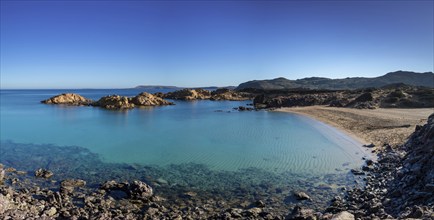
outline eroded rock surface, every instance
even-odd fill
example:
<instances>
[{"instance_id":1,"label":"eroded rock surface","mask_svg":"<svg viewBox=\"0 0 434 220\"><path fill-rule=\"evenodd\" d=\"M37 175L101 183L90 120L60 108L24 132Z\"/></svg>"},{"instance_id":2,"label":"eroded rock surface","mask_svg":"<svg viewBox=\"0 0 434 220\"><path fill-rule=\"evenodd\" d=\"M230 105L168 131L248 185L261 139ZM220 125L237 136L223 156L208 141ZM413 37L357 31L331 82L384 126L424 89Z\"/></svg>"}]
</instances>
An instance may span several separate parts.
<instances>
[{"instance_id":1,"label":"eroded rock surface","mask_svg":"<svg viewBox=\"0 0 434 220\"><path fill-rule=\"evenodd\" d=\"M135 105L134 104L130 102L129 98L127 97L116 95L108 95L110 96L105 96L98 100L97 102L93 103L94 106L98 106L107 109L130 109L135 107Z\"/></svg>"},{"instance_id":2,"label":"eroded rock surface","mask_svg":"<svg viewBox=\"0 0 434 220\"><path fill-rule=\"evenodd\" d=\"M46 100L41 101L41 103L48 104L57 104L76 105L89 105L93 103L94 102L90 99L88 99L80 95L72 93L65 93L55 96L54 96Z\"/></svg>"}]
</instances>

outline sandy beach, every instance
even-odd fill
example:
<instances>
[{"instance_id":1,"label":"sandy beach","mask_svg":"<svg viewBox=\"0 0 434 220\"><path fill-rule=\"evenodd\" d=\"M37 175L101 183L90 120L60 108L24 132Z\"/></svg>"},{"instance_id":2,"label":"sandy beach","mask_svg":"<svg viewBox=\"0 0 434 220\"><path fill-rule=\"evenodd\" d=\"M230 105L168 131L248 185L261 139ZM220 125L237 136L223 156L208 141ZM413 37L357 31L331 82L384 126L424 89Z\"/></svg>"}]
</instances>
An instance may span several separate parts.
<instances>
[{"instance_id":1,"label":"sandy beach","mask_svg":"<svg viewBox=\"0 0 434 220\"><path fill-rule=\"evenodd\" d=\"M426 123L428 116L434 112L434 108L400 109L388 109L380 108L371 110L369 109L361 109L343 108L320 106L309 106L307 107L297 107L276 109L275 111L301 114L315 119L331 125L356 138L363 143L373 143L377 146L381 146L385 143L395 145L404 143L413 132L414 132L416 125L422 125Z\"/></svg>"}]
</instances>

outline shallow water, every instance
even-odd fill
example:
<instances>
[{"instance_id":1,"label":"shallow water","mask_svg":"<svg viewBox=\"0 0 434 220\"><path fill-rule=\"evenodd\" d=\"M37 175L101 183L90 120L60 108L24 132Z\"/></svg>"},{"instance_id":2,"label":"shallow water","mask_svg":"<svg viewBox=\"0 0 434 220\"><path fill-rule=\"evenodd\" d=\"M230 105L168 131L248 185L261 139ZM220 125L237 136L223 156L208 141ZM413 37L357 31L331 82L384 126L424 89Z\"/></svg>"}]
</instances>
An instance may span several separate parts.
<instances>
[{"instance_id":1,"label":"shallow water","mask_svg":"<svg viewBox=\"0 0 434 220\"><path fill-rule=\"evenodd\" d=\"M357 167L363 162L361 158L366 155L360 144L331 127L302 116L284 113L263 111L243 112L233 111L232 108L250 103L249 101L242 102L220 101L175 101L176 105L159 107L141 108L124 111L114 111L91 107L73 107L54 105L42 105L39 101L63 92L75 92L95 100L107 94L135 95L142 91L135 90L1 90L1 141L9 140L18 143L41 144L53 144L61 146L78 146L86 148L99 155L105 162L128 163L163 166L190 163L201 164L213 170L232 171L247 168L257 168L272 172L282 172L318 174L334 173L341 170Z\"/></svg>"}]
</instances>

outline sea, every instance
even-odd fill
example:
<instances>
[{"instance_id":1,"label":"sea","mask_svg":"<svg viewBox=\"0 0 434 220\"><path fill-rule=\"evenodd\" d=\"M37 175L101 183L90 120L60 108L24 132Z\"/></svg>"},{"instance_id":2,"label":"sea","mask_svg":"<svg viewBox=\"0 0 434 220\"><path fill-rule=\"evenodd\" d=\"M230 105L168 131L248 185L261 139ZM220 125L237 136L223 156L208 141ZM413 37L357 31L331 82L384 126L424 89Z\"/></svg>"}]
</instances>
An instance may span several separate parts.
<instances>
[{"instance_id":1,"label":"sea","mask_svg":"<svg viewBox=\"0 0 434 220\"><path fill-rule=\"evenodd\" d=\"M103 96L114 94L126 96L134 96L142 92L168 92L174 90L102 89L54 90L0 90L0 163L30 172L39 167L54 170L58 177L71 177L85 179L96 182L111 179L128 180L134 178L164 187L163 185L214 191L238 189L242 182L253 193L257 191L256 184L260 185L266 182L273 188L283 188L279 192L291 191L296 188L309 192L314 187L328 185L331 193L316 199L321 200L339 193L339 188L355 183L349 170L361 166L370 155L362 144L332 127L323 123L301 115L263 110L257 111L236 111L235 107L251 105L252 101L212 101L208 100L186 101L172 100L176 105L137 108L128 110L108 110L97 107L53 105L40 104L40 101L62 93L76 93L96 101Z\"/></svg>"}]
</instances>

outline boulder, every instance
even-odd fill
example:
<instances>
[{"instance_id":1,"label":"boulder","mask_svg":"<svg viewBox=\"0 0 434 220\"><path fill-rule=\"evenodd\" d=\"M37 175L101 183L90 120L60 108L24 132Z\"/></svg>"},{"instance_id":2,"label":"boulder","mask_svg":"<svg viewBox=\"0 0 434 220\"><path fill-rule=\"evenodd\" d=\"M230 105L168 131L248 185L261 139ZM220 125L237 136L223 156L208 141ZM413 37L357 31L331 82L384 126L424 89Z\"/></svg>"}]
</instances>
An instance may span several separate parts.
<instances>
[{"instance_id":1,"label":"boulder","mask_svg":"<svg viewBox=\"0 0 434 220\"><path fill-rule=\"evenodd\" d=\"M175 103L164 100L160 97L153 95L149 93L143 92L132 98L131 98L130 102L137 106L153 106L168 105L172 105Z\"/></svg>"},{"instance_id":2,"label":"boulder","mask_svg":"<svg viewBox=\"0 0 434 220\"><path fill-rule=\"evenodd\" d=\"M76 179L68 179L61 182L60 187L61 192L66 193L72 193L76 187L82 187L86 185L86 182L84 180Z\"/></svg>"},{"instance_id":3,"label":"boulder","mask_svg":"<svg viewBox=\"0 0 434 220\"><path fill-rule=\"evenodd\" d=\"M148 199L153 196L153 189L147 184L143 182L137 180L132 182L133 183L117 183L116 181L112 180L104 183L104 184L99 188L104 190L109 191L117 190L122 191L128 195L130 199L140 199L144 200Z\"/></svg>"},{"instance_id":4,"label":"boulder","mask_svg":"<svg viewBox=\"0 0 434 220\"><path fill-rule=\"evenodd\" d=\"M308 200L310 199L309 194L308 196L305 192L301 192L301 191L299 192L295 192L294 195L297 199L298 200Z\"/></svg>"},{"instance_id":5,"label":"boulder","mask_svg":"<svg viewBox=\"0 0 434 220\"><path fill-rule=\"evenodd\" d=\"M353 214L352 214L347 211L343 211L333 215L331 219L332 220L355 220L355 218Z\"/></svg>"},{"instance_id":6,"label":"boulder","mask_svg":"<svg viewBox=\"0 0 434 220\"><path fill-rule=\"evenodd\" d=\"M301 206L296 206L291 213L285 218L288 220L316 220L317 218L314 210L300 207Z\"/></svg>"},{"instance_id":7,"label":"boulder","mask_svg":"<svg viewBox=\"0 0 434 220\"><path fill-rule=\"evenodd\" d=\"M129 98L127 97L116 95L111 95L109 96L105 96L98 100L98 101L92 104L95 106L97 106L108 109L130 109L135 107L135 105L129 101Z\"/></svg>"},{"instance_id":8,"label":"boulder","mask_svg":"<svg viewBox=\"0 0 434 220\"><path fill-rule=\"evenodd\" d=\"M76 105L89 105L93 103L94 102L90 99L88 99L80 95L72 93L65 93L60 95L54 96L46 100L41 101L41 103L48 104L57 104Z\"/></svg>"},{"instance_id":9,"label":"boulder","mask_svg":"<svg viewBox=\"0 0 434 220\"><path fill-rule=\"evenodd\" d=\"M133 183L129 185L129 188L128 193L132 199L147 199L153 196L153 189L148 185L146 183L136 180L137 181L133 181Z\"/></svg>"}]
</instances>

